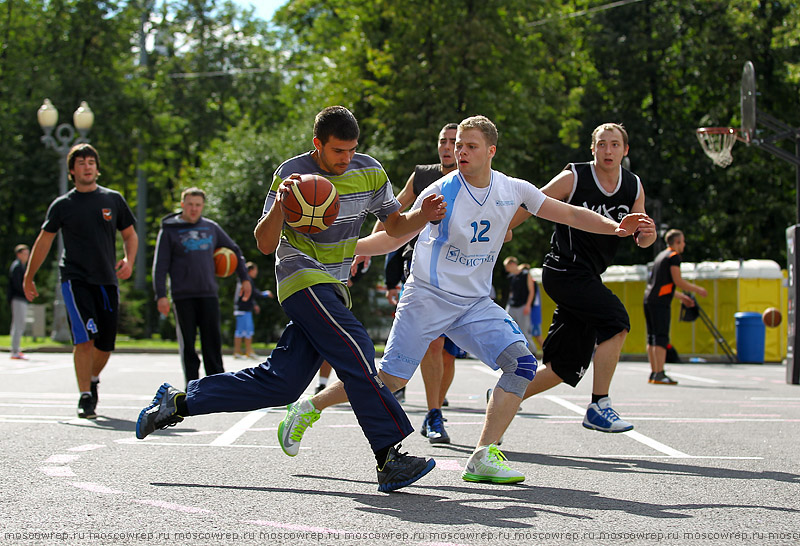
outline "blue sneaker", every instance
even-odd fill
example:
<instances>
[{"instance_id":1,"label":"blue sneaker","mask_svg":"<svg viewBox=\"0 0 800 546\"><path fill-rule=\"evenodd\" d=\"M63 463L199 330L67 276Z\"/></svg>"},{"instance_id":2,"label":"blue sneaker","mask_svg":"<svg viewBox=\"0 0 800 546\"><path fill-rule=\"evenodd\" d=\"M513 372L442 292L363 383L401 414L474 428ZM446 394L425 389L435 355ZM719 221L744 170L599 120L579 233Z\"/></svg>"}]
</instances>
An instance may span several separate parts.
<instances>
[{"instance_id":1,"label":"blue sneaker","mask_svg":"<svg viewBox=\"0 0 800 546\"><path fill-rule=\"evenodd\" d=\"M584 428L610 433L619 433L631 430L635 427L630 423L621 419L617 413L611 406L611 401L609 397L604 397L596 403L591 403L588 407L583 422Z\"/></svg>"},{"instance_id":2,"label":"blue sneaker","mask_svg":"<svg viewBox=\"0 0 800 546\"><path fill-rule=\"evenodd\" d=\"M450 443L450 438L444 427L443 423L446 419L443 418L441 410L437 408L434 408L429 411L426 417L427 427L427 433L426 435L430 443Z\"/></svg>"}]
</instances>

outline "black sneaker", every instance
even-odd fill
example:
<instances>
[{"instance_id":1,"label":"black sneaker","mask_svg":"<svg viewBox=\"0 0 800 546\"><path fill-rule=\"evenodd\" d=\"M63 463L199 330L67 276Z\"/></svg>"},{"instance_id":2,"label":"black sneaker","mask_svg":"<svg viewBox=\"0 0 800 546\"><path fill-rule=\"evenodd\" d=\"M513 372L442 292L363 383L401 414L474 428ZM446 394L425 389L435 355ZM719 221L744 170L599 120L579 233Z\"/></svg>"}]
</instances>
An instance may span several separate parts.
<instances>
[{"instance_id":1,"label":"black sneaker","mask_svg":"<svg viewBox=\"0 0 800 546\"><path fill-rule=\"evenodd\" d=\"M673 379L668 376L663 372L658 372L654 374L649 381L650 384L673 385L677 385L678 381Z\"/></svg>"},{"instance_id":2,"label":"black sneaker","mask_svg":"<svg viewBox=\"0 0 800 546\"><path fill-rule=\"evenodd\" d=\"M316 388L314 393L315 395L318 394L323 391L326 387L326 385L319 384Z\"/></svg>"},{"instance_id":3,"label":"black sneaker","mask_svg":"<svg viewBox=\"0 0 800 546\"><path fill-rule=\"evenodd\" d=\"M427 413L422 423L420 430L420 432L422 436L427 438L428 434L428 414Z\"/></svg>"},{"instance_id":4,"label":"black sneaker","mask_svg":"<svg viewBox=\"0 0 800 546\"><path fill-rule=\"evenodd\" d=\"M399 403L404 403L405 401L405 395L406 387L404 386L399 389L393 393L396 399Z\"/></svg>"},{"instance_id":5,"label":"black sneaker","mask_svg":"<svg viewBox=\"0 0 800 546\"><path fill-rule=\"evenodd\" d=\"M185 397L185 393L175 388L168 383L164 383L157 392L151 404L140 412L136 425L136 437L141 440L157 429L165 429L183 421L183 417L177 414L176 400L180 397Z\"/></svg>"},{"instance_id":6,"label":"black sneaker","mask_svg":"<svg viewBox=\"0 0 800 546\"><path fill-rule=\"evenodd\" d=\"M446 397L443 399L442 406L443 407L447 407L449 406L449 402L447 398Z\"/></svg>"},{"instance_id":7,"label":"black sneaker","mask_svg":"<svg viewBox=\"0 0 800 546\"><path fill-rule=\"evenodd\" d=\"M77 414L79 418L88 419L95 419L97 416L95 412L95 407L92 398L91 394L83 393L80 397L77 410Z\"/></svg>"},{"instance_id":8,"label":"black sneaker","mask_svg":"<svg viewBox=\"0 0 800 546\"><path fill-rule=\"evenodd\" d=\"M427 425L427 433L426 435L430 443L450 443L450 438L444 427L443 423L446 419L443 417L440 409L434 408L429 411L426 417Z\"/></svg>"},{"instance_id":9,"label":"black sneaker","mask_svg":"<svg viewBox=\"0 0 800 546\"><path fill-rule=\"evenodd\" d=\"M92 380L91 383L90 390L94 407L96 408L98 403L99 398L98 395L98 391L99 379L97 380Z\"/></svg>"},{"instance_id":10,"label":"black sneaker","mask_svg":"<svg viewBox=\"0 0 800 546\"><path fill-rule=\"evenodd\" d=\"M435 460L411 456L406 453L399 453L400 445L390 448L390 450L383 468L377 468L378 490L382 492L388 492L396 490L409 485L418 480L431 471L435 466Z\"/></svg>"}]
</instances>

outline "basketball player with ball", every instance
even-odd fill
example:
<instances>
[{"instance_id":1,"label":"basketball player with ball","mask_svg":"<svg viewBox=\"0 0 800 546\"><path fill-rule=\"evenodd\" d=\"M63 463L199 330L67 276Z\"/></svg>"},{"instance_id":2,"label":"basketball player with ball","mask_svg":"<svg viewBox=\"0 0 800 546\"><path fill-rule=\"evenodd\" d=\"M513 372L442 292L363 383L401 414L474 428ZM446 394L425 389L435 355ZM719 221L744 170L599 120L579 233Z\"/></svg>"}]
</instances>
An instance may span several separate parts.
<instances>
[{"instance_id":1,"label":"basketball player with ball","mask_svg":"<svg viewBox=\"0 0 800 546\"><path fill-rule=\"evenodd\" d=\"M510 177L492 168L492 161L497 152L498 132L493 122L484 116L471 116L458 125L455 148L458 170L439 179L421 193L411 210L417 210L431 195L442 194L447 202L447 214L440 224L424 226L415 246L410 275L398 304L394 320L380 365L380 378L393 391L405 385L416 371L431 341L442 334L501 374L490 399L478 444L467 462L461 478L466 481L499 484L522 482L526 476L510 467L497 445L504 431L516 413L526 389L536 375L537 363L528 346L525 335L505 310L494 302L490 295L492 273L512 219L519 208L544 219L617 239L631 235L652 221L643 213L624 214L617 221L583 207L574 206L549 197L528 181ZM308 402L319 409L354 398L345 383L344 390L337 384L331 385ZM385 247L379 241L390 239L380 232L359 241L358 254L369 255L384 253L400 245ZM290 413L281 425L293 419Z\"/></svg>"},{"instance_id":2,"label":"basketball player with ball","mask_svg":"<svg viewBox=\"0 0 800 546\"><path fill-rule=\"evenodd\" d=\"M446 207L441 196L431 195L414 211L402 214L390 182L380 163L368 155L356 153L360 131L355 116L343 106L330 106L316 115L313 132L313 150L288 160L278 167L254 233L259 249L265 254L276 253L277 298L291 320L272 354L261 365L236 372L214 375L190 382L185 394L166 383L160 387L151 405L141 411L136 428L136 437L141 439L156 430L177 424L187 416L223 412L242 412L294 403L314 378L323 360L329 361L344 385L359 423L376 457L378 490L388 492L409 485L434 469L435 461L402 453L399 443L414 430L399 403L377 374L374 345L366 330L349 309L349 293L346 283L362 224L370 213L383 221L387 233L396 238L419 230L429 222L444 219ZM292 185L305 184L303 175L315 175L331 182L336 188L340 206L336 219L319 222L289 218L298 229L289 226L283 204L290 193L308 204L313 198L304 190L294 193ZM280 445L287 455L296 456L303 432L319 418L319 412L308 401L288 407L294 427L278 427ZM311 224L324 230L307 229Z\"/></svg>"},{"instance_id":3,"label":"basketball player with ball","mask_svg":"<svg viewBox=\"0 0 800 546\"><path fill-rule=\"evenodd\" d=\"M166 317L171 308L167 295L166 276L170 276L170 289L173 302L180 356L187 384L199 377L200 360L195 349L196 334L199 328L204 368L207 376L224 372L222 354L221 323L216 276L225 276L233 267L241 283L240 296L245 300L250 298L252 288L240 248L216 222L202 216L205 200L205 192L198 188L187 188L181 195L181 212L172 213L163 218L157 240L152 276L158 311Z\"/></svg>"}]
</instances>

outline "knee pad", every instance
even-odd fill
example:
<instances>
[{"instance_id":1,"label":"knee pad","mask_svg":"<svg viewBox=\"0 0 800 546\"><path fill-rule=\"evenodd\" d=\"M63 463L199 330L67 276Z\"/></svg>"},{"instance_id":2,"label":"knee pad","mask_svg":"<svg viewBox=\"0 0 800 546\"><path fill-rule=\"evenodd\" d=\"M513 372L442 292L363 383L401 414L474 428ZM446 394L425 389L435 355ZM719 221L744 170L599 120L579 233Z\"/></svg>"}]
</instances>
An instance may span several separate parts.
<instances>
[{"instance_id":1,"label":"knee pad","mask_svg":"<svg viewBox=\"0 0 800 546\"><path fill-rule=\"evenodd\" d=\"M502 374L496 386L501 388L506 392L522 397L528 385L533 379L535 375L537 367L537 361L524 342L518 341L506 348L498 357L497 362Z\"/></svg>"}]
</instances>

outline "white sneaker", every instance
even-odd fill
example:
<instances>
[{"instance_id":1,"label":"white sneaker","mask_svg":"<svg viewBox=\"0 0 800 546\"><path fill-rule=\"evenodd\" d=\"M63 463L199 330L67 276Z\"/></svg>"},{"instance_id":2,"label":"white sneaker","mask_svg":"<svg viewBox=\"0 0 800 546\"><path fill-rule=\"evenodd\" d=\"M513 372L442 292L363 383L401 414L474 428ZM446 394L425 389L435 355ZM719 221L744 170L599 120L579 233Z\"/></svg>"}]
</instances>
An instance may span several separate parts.
<instances>
[{"instance_id":1,"label":"white sneaker","mask_svg":"<svg viewBox=\"0 0 800 546\"><path fill-rule=\"evenodd\" d=\"M251 360L257 361L261 361L264 359L255 353L249 353L251 354L244 355L243 359L244 358Z\"/></svg>"},{"instance_id":2,"label":"white sneaker","mask_svg":"<svg viewBox=\"0 0 800 546\"><path fill-rule=\"evenodd\" d=\"M462 479L466 481L500 483L500 484L521 482L525 479L524 475L511 469L506 462L506 457L494 443L487 446L479 446L467 462L465 469L462 474Z\"/></svg>"},{"instance_id":3,"label":"white sneaker","mask_svg":"<svg viewBox=\"0 0 800 546\"><path fill-rule=\"evenodd\" d=\"M611 401L609 397L605 397L600 399L597 403L591 403L588 407L583 422L584 428L610 433L619 433L631 430L635 427L630 423L621 419L617 413L611 406Z\"/></svg>"},{"instance_id":4,"label":"white sneaker","mask_svg":"<svg viewBox=\"0 0 800 546\"><path fill-rule=\"evenodd\" d=\"M243 359L247 357L243 354L239 353L233 353L234 360L235 359Z\"/></svg>"},{"instance_id":5,"label":"white sneaker","mask_svg":"<svg viewBox=\"0 0 800 546\"><path fill-rule=\"evenodd\" d=\"M288 406L287 411L287 415L279 425L277 433L280 446L285 454L292 457L296 456L299 451L300 443L306 428L311 427L320 417L320 411L316 409L311 401L311 397L307 396L302 399Z\"/></svg>"}]
</instances>

